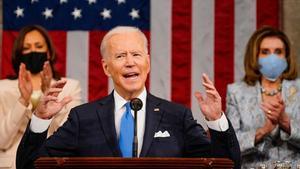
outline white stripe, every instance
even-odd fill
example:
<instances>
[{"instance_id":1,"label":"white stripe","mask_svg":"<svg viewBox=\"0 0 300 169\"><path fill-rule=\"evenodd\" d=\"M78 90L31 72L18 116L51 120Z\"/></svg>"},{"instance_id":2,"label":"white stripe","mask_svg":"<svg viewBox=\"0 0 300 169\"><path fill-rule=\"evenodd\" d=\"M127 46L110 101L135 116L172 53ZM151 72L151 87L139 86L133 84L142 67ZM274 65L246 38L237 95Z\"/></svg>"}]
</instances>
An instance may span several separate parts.
<instances>
[{"instance_id":1,"label":"white stripe","mask_svg":"<svg viewBox=\"0 0 300 169\"><path fill-rule=\"evenodd\" d=\"M66 73L67 77L72 78L79 80L81 85L82 91L82 98L83 102L87 102L88 100L88 76L89 46L89 33L86 31L68 31L67 36L67 48Z\"/></svg>"},{"instance_id":2,"label":"white stripe","mask_svg":"<svg viewBox=\"0 0 300 169\"><path fill-rule=\"evenodd\" d=\"M235 9L234 36L235 37L234 42L234 79L235 81L239 81L243 78L244 74L244 56L246 48L246 45L252 33L255 31L256 27L256 0L247 1L243 0L235 0Z\"/></svg>"},{"instance_id":3,"label":"white stripe","mask_svg":"<svg viewBox=\"0 0 300 169\"><path fill-rule=\"evenodd\" d=\"M200 124L204 124L202 120L203 117L201 113L196 99L194 96L195 91L201 91L201 93L205 93L203 87L201 83L202 81L202 73L206 73L213 81L214 73L214 14L214 1L210 0L193 0L192 25L192 85L192 93L191 97L192 103L192 108L193 114Z\"/></svg>"},{"instance_id":4,"label":"white stripe","mask_svg":"<svg viewBox=\"0 0 300 169\"><path fill-rule=\"evenodd\" d=\"M157 0L152 0L151 3L151 51L150 55L151 59L150 88L150 92L155 95L162 98L169 100L171 99L171 44L172 40L171 39L171 28L172 0L165 0L161 1Z\"/></svg>"}]
</instances>

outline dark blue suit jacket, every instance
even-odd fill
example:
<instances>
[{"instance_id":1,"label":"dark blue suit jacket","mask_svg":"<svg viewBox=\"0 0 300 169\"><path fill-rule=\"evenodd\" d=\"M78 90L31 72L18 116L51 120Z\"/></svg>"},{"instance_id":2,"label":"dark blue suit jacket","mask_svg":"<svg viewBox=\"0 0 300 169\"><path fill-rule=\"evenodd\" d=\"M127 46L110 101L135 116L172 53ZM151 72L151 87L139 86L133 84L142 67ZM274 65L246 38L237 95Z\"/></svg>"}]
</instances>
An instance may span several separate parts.
<instances>
[{"instance_id":1,"label":"dark blue suit jacket","mask_svg":"<svg viewBox=\"0 0 300 169\"><path fill-rule=\"evenodd\" d=\"M191 111L183 106L158 98L148 93L146 104L146 121L143 146L141 152L140 157L227 157L231 159L235 162L235 167L239 169L240 163L240 151L238 142L234 131L229 121L230 128L225 132L220 132L209 129L211 138L209 139L205 131L193 118ZM37 134L30 131L28 127L18 148L17 157L17 168L33 168L32 164L35 159L41 156L54 156L59 157L66 156L70 157L75 156L121 157L121 154L118 143L114 120L114 101L113 94L110 95L98 101L85 104L72 109L68 119L63 126L45 142L47 131L41 134ZM160 138L153 138L156 131L169 131L170 137ZM154 111L157 107L160 111Z\"/></svg>"}]
</instances>

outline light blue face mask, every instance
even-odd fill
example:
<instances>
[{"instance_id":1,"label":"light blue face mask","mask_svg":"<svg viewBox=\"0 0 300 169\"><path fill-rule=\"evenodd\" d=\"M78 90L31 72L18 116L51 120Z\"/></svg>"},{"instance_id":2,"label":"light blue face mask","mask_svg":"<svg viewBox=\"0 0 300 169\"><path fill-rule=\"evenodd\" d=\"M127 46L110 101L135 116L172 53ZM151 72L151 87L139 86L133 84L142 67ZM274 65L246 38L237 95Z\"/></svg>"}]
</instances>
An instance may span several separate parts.
<instances>
[{"instance_id":1,"label":"light blue face mask","mask_svg":"<svg viewBox=\"0 0 300 169\"><path fill-rule=\"evenodd\" d=\"M287 67L287 62L285 58L281 58L277 55L275 54L271 54L266 57L262 58L259 58L259 62L260 68L259 70L265 78L271 81L276 81L280 75L284 72Z\"/></svg>"}]
</instances>

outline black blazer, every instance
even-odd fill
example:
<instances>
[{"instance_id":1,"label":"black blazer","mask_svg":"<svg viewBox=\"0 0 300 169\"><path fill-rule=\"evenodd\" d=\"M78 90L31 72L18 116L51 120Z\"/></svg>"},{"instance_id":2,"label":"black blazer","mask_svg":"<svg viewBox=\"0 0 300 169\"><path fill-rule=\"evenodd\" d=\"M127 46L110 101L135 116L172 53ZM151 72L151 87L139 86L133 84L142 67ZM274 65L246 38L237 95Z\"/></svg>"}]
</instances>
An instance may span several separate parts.
<instances>
[{"instance_id":1,"label":"black blazer","mask_svg":"<svg viewBox=\"0 0 300 169\"><path fill-rule=\"evenodd\" d=\"M114 117L114 102L113 93L100 100L81 105L72 109L68 119L61 128L45 141L46 137L47 131L40 134L31 132L28 126L18 148L17 155L17 168L33 168L33 161L37 158L43 156L69 157L78 156L117 157L121 157L121 153L119 147L115 128ZM229 121L230 128L224 132L220 132L210 129L210 140L204 130L193 118L191 111L183 106L156 97L148 93L146 101L146 121L144 139L141 152L140 157L227 157L231 159L235 162L235 168L240 168L240 152L239 145L234 131ZM171 137L158 138L154 138L154 134L159 131L168 131Z\"/></svg>"}]
</instances>

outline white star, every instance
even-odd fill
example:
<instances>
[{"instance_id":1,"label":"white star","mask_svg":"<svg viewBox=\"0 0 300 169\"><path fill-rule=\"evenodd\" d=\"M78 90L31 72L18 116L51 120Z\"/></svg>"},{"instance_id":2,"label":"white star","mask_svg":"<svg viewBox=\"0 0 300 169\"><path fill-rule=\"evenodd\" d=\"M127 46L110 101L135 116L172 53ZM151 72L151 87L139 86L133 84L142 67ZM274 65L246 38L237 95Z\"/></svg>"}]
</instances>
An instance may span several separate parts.
<instances>
[{"instance_id":1,"label":"white star","mask_svg":"<svg viewBox=\"0 0 300 169\"><path fill-rule=\"evenodd\" d=\"M108 18L111 18L111 10L109 10L105 8L104 8L102 12L100 13L101 17L102 15L104 20Z\"/></svg>"},{"instance_id":2,"label":"white star","mask_svg":"<svg viewBox=\"0 0 300 169\"><path fill-rule=\"evenodd\" d=\"M82 17L81 12L83 10L79 9L77 9L76 6L71 14L74 16L75 21L77 18L81 18Z\"/></svg>"},{"instance_id":3,"label":"white star","mask_svg":"<svg viewBox=\"0 0 300 169\"><path fill-rule=\"evenodd\" d=\"M67 0L60 0L60 4L67 3L69 1Z\"/></svg>"},{"instance_id":4,"label":"white star","mask_svg":"<svg viewBox=\"0 0 300 169\"><path fill-rule=\"evenodd\" d=\"M46 8L44 9L46 10L41 13L45 16L45 19L52 18L53 18L53 13L52 15L53 9L50 9Z\"/></svg>"},{"instance_id":5,"label":"white star","mask_svg":"<svg viewBox=\"0 0 300 169\"><path fill-rule=\"evenodd\" d=\"M95 5L96 1L97 0L87 0L89 4L90 5L94 3Z\"/></svg>"},{"instance_id":6,"label":"white star","mask_svg":"<svg viewBox=\"0 0 300 169\"><path fill-rule=\"evenodd\" d=\"M38 2L38 0L31 0L32 5L34 2Z\"/></svg>"},{"instance_id":7,"label":"white star","mask_svg":"<svg viewBox=\"0 0 300 169\"><path fill-rule=\"evenodd\" d=\"M133 8L132 7L132 11L128 14L132 17L132 21L133 20L140 17L139 14L139 10L137 10Z\"/></svg>"},{"instance_id":8,"label":"white star","mask_svg":"<svg viewBox=\"0 0 300 169\"><path fill-rule=\"evenodd\" d=\"M20 8L18 5L17 8L14 12L15 13L17 18L22 17L24 17L24 8Z\"/></svg>"},{"instance_id":9,"label":"white star","mask_svg":"<svg viewBox=\"0 0 300 169\"><path fill-rule=\"evenodd\" d=\"M118 5L122 4L123 2L125 5L126 0L116 0L118 1Z\"/></svg>"}]
</instances>

